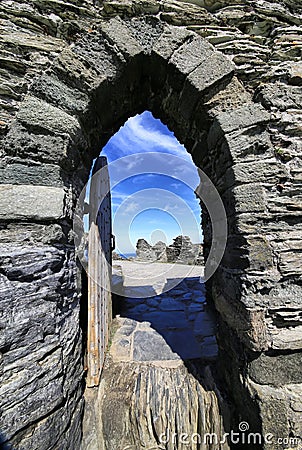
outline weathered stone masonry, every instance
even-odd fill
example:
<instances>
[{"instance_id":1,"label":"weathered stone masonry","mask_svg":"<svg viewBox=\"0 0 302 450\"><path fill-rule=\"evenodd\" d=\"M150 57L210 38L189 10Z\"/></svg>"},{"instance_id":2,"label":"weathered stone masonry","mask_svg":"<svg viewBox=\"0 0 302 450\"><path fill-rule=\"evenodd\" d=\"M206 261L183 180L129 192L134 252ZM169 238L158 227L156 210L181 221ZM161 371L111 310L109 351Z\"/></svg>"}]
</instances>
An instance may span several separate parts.
<instances>
[{"instance_id":1,"label":"weathered stone masonry","mask_svg":"<svg viewBox=\"0 0 302 450\"><path fill-rule=\"evenodd\" d=\"M224 201L229 221L228 245L221 266L208 287L220 317L220 342L222 371L229 387L229 394L241 418L247 420L253 428L283 436L301 436L301 358L302 336L301 311L301 172L301 2L291 1L211 1L88 1L31 0L27 2L2 1L0 7L1 32L0 43L1 110L0 263L1 315L1 438L15 448L34 449L79 449L81 434L83 375L79 313L81 288L74 254L72 216L77 196L87 179L92 160L104 144L130 116L148 109L168 125L215 184ZM208 245L210 238L210 228L206 213L203 222Z\"/></svg>"}]
</instances>

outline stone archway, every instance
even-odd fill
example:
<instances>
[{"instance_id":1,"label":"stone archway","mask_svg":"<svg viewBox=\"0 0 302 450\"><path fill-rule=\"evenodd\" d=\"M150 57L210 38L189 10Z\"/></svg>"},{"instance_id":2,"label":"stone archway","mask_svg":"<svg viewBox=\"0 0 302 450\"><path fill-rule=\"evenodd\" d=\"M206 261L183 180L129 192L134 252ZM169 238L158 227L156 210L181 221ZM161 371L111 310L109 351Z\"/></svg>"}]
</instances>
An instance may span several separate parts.
<instances>
[{"instance_id":1,"label":"stone archway","mask_svg":"<svg viewBox=\"0 0 302 450\"><path fill-rule=\"evenodd\" d=\"M223 367L231 396L243 418L247 418L256 431L289 433L287 421L290 411L285 396L280 400L278 388L266 391L265 384L278 385L268 370L273 363L276 371L295 358L291 355L280 355L277 360L262 351L297 350L300 346L294 334L275 324L279 310L285 312L278 294L271 309L268 293L278 291L281 278L277 262L269 241L269 229L260 229L253 218L267 219L267 205L277 194L270 188L269 196L261 183L266 182L273 188L286 173L284 166L276 159L265 128L271 117L250 95L235 77L232 63L203 39L187 29L164 25L155 18L123 20L117 18L101 23L99 28L86 34L71 47L64 49L46 72L35 79L5 137L4 150L9 156L18 153L29 160L25 170L12 163L11 176L1 187L2 218L7 224L1 273L5 276L4 287L9 326L6 330L8 364L17 364L13 353L29 367L14 381L7 370L6 397L19 388L20 395L5 409L2 432L14 445L23 444L29 448L46 448L59 445L63 448L79 448L82 404L82 378L77 271L71 232L75 201L87 178L92 159L98 154L101 147L130 115L148 109L170 127L192 155L194 162L203 169L215 184L225 204L229 222L229 239L224 259L209 286L214 303L221 318L221 349L229 363ZM281 405L285 414L281 421L268 419ZM209 220L205 214L204 225L208 246L211 238ZM295 373L284 374L286 383L297 383ZM17 300L11 301L13 289L17 294ZM56 435L56 442L46 442ZM28 350L22 350L24 341Z\"/></svg>"}]
</instances>

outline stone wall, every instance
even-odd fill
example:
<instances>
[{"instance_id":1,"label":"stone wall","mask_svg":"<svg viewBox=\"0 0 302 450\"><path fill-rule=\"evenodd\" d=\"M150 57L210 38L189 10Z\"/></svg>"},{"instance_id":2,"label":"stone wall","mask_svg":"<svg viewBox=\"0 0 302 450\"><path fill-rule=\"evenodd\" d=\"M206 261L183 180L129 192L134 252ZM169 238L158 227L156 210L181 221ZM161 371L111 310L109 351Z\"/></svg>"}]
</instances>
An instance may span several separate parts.
<instances>
[{"instance_id":1,"label":"stone wall","mask_svg":"<svg viewBox=\"0 0 302 450\"><path fill-rule=\"evenodd\" d=\"M150 262L176 263L194 265L203 265L204 263L203 253L201 244L193 244L189 236L180 236L175 237L172 244L168 246L163 242L159 241L154 245L150 245L145 239L138 239L136 246L136 259L141 261Z\"/></svg>"},{"instance_id":2,"label":"stone wall","mask_svg":"<svg viewBox=\"0 0 302 450\"><path fill-rule=\"evenodd\" d=\"M301 436L300 367L302 342L301 303L301 109L301 1L195 0L190 2L163 0L84 1L30 0L26 2L5 0L0 3L1 26L0 51L1 208L0 215L1 237L0 279L1 299L1 406L4 412L1 421L2 440L24 449L79 448L83 385L82 381L81 334L79 317L81 288L74 255L72 220L76 198L87 179L93 157L127 118L148 108L168 125L215 184L222 197L228 215L229 237L224 259L208 288L220 316L220 342L222 370L229 387L229 394L243 417L256 429L284 436ZM205 210L203 221L206 249L211 239L211 227ZM271 449L283 448L274 443Z\"/></svg>"}]
</instances>

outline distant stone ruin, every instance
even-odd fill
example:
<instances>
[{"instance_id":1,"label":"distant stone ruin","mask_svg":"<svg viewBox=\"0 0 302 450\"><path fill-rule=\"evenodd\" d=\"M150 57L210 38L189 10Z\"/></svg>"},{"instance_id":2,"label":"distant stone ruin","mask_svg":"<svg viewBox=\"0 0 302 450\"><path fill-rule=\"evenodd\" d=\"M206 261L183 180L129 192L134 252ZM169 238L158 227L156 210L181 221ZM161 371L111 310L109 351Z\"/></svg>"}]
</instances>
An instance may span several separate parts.
<instances>
[{"instance_id":1,"label":"distant stone ruin","mask_svg":"<svg viewBox=\"0 0 302 450\"><path fill-rule=\"evenodd\" d=\"M184 236L180 235L175 238L173 244L167 246L163 241L159 241L153 246L144 239L138 239L136 246L136 260L147 262L151 262L176 263L192 265L192 264L199 265L204 265L203 250L203 244L193 244L189 236Z\"/></svg>"}]
</instances>

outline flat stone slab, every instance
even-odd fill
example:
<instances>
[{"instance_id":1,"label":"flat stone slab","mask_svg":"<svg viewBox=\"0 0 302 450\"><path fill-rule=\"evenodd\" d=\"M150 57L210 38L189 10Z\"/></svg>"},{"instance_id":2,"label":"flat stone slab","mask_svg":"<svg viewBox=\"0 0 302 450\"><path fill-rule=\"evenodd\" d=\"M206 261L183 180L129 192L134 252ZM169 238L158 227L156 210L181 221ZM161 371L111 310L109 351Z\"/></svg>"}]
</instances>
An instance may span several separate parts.
<instances>
[{"instance_id":1,"label":"flat stone slab","mask_svg":"<svg viewBox=\"0 0 302 450\"><path fill-rule=\"evenodd\" d=\"M175 353L173 353L171 349L168 345L163 337L158 333L154 331L144 330L146 331L139 330L134 333L133 346L133 361L148 361L177 360L181 358Z\"/></svg>"},{"instance_id":2,"label":"flat stone slab","mask_svg":"<svg viewBox=\"0 0 302 450\"><path fill-rule=\"evenodd\" d=\"M137 305L132 308L131 309L131 314L139 314L144 313L148 311L149 311L149 309L148 305L144 304L139 304Z\"/></svg>"},{"instance_id":3,"label":"flat stone slab","mask_svg":"<svg viewBox=\"0 0 302 450\"><path fill-rule=\"evenodd\" d=\"M190 313L195 312L199 312L203 310L203 308L202 304L198 303L191 303L188 308L188 310Z\"/></svg>"},{"instance_id":4,"label":"flat stone slab","mask_svg":"<svg viewBox=\"0 0 302 450\"><path fill-rule=\"evenodd\" d=\"M194 324L194 333L198 335L205 336L214 336L216 331L215 328L215 324L213 318L211 318L207 312L203 311L204 312L199 312L196 317Z\"/></svg>"},{"instance_id":5,"label":"flat stone slab","mask_svg":"<svg viewBox=\"0 0 302 450\"><path fill-rule=\"evenodd\" d=\"M173 352L171 348L161 334L151 328L150 323L146 322L139 322L126 318L122 318L118 316L115 320L118 328L112 340L112 343L109 352L114 362L149 362L157 366L166 367L178 367L182 362L181 358L177 353Z\"/></svg>"},{"instance_id":6,"label":"flat stone slab","mask_svg":"<svg viewBox=\"0 0 302 450\"><path fill-rule=\"evenodd\" d=\"M65 215L65 209L64 204L66 200L64 189L60 188L46 186L26 185L22 185L2 184L0 187L0 202L1 206L0 211L0 219L11 220L29 220L27 219L48 221L62 219Z\"/></svg>"},{"instance_id":7,"label":"flat stone slab","mask_svg":"<svg viewBox=\"0 0 302 450\"><path fill-rule=\"evenodd\" d=\"M163 331L163 335L165 340L170 346L183 360L196 359L204 357L203 351L201 343L196 340L193 330L189 328L184 329Z\"/></svg>"},{"instance_id":8,"label":"flat stone slab","mask_svg":"<svg viewBox=\"0 0 302 450\"><path fill-rule=\"evenodd\" d=\"M150 322L152 327L157 330L161 330L169 328L170 329L176 329L187 328L187 322L186 315L184 311L167 311L163 312L163 311L156 310L156 311L147 312L143 315L142 320Z\"/></svg>"},{"instance_id":9,"label":"flat stone slab","mask_svg":"<svg viewBox=\"0 0 302 450\"><path fill-rule=\"evenodd\" d=\"M183 311L185 308L184 304L181 302L171 297L163 297L163 298L160 303L159 302L158 308L163 311Z\"/></svg>"},{"instance_id":10,"label":"flat stone slab","mask_svg":"<svg viewBox=\"0 0 302 450\"><path fill-rule=\"evenodd\" d=\"M151 307L157 307L160 302L160 300L155 298L149 298L151 299L147 299L146 304Z\"/></svg>"},{"instance_id":11,"label":"flat stone slab","mask_svg":"<svg viewBox=\"0 0 302 450\"><path fill-rule=\"evenodd\" d=\"M200 283L200 277L192 277L174 280L174 286L172 290L147 298L126 298L122 305L121 315L131 319L143 327L143 334L135 332L131 360L150 361L160 361L172 358L171 353L176 354L183 360L196 359L200 358L211 359L217 357L216 328L216 323L212 313L206 302L204 285ZM151 270L153 266L157 269L159 274L164 273L166 264L161 263L151 264L148 269L144 262L142 272ZM126 262L128 273L134 269L134 264L130 262ZM125 342L120 341L120 353L125 354ZM150 328L147 335L145 326L146 322ZM140 294L145 286L139 286ZM179 268L176 268L176 275L179 275ZM188 269L181 266L181 270ZM150 334L150 330L157 334ZM139 262L136 266L142 266ZM196 274L195 268L192 272ZM147 287L153 289L152 285Z\"/></svg>"}]
</instances>

